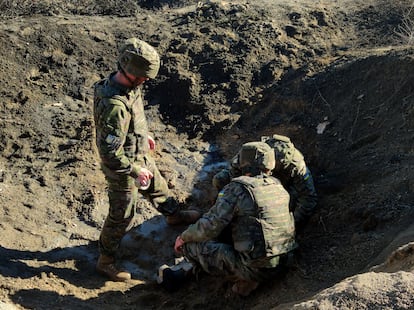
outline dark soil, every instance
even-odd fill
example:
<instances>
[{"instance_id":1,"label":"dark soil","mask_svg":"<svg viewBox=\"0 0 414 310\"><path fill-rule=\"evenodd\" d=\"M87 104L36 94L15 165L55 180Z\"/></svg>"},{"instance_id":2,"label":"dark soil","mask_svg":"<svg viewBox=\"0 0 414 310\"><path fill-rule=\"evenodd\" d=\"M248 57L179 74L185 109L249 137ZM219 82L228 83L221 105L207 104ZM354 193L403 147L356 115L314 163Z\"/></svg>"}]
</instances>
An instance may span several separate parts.
<instances>
[{"instance_id":1,"label":"dark soil","mask_svg":"<svg viewBox=\"0 0 414 310\"><path fill-rule=\"evenodd\" d=\"M186 0L132 1L54 1L1 2L0 63L0 204L0 309L379 309L411 309L414 305L413 247L414 179L414 51L409 35L414 29L411 1L348 0L338 3L330 1L190 1ZM116 69L117 48L122 39L137 36L155 46L163 59L159 77L145 85L147 115L157 146L154 155L174 194L183 202L205 211L214 203L216 193L211 184L211 178L243 143L274 133L287 134L304 155L314 176L319 196L318 208L304 232L299 235L300 251L294 267L283 277L262 285L248 298L232 295L229 283L203 274L174 294L165 291L154 282L158 266L174 262L173 242L183 227L169 227L158 213L143 200L139 225L124 238L120 253L124 265L132 272L134 280L127 283L108 282L93 271L98 254L97 241L108 207L105 185L93 139L92 84Z\"/></svg>"}]
</instances>

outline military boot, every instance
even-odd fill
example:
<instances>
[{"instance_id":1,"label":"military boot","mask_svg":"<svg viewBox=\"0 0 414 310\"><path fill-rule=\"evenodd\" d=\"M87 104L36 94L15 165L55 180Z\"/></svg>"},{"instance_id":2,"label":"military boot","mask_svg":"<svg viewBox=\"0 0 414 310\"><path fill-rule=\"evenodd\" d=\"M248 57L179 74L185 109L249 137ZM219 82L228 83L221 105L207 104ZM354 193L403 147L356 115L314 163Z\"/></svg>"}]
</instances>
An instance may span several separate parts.
<instances>
[{"instance_id":1,"label":"military boot","mask_svg":"<svg viewBox=\"0 0 414 310\"><path fill-rule=\"evenodd\" d=\"M175 292L179 290L189 279L192 273L193 269L193 265L183 257L176 259L175 265L172 266L164 265L161 266L158 271L157 282L169 292Z\"/></svg>"},{"instance_id":2,"label":"military boot","mask_svg":"<svg viewBox=\"0 0 414 310\"><path fill-rule=\"evenodd\" d=\"M100 255L96 266L96 269L99 273L108 277L113 281L119 282L123 282L131 279L131 275L130 273L126 271L120 270L115 266L115 260L113 257L105 255Z\"/></svg>"},{"instance_id":3,"label":"military boot","mask_svg":"<svg viewBox=\"0 0 414 310\"><path fill-rule=\"evenodd\" d=\"M187 225L195 223L201 216L201 212L194 210L179 210L174 213L174 214L166 216L166 220L167 224L172 225Z\"/></svg>"}]
</instances>

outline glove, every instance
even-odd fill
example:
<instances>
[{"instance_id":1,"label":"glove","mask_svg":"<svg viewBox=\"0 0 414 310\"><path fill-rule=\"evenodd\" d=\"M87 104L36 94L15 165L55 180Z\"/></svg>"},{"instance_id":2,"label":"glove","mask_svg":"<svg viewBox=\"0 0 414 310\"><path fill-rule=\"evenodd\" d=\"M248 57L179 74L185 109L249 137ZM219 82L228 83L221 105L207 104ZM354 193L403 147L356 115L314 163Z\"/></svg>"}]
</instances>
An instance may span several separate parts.
<instances>
[{"instance_id":1,"label":"glove","mask_svg":"<svg viewBox=\"0 0 414 310\"><path fill-rule=\"evenodd\" d=\"M304 214L303 210L299 207L298 207L294 210L294 214L295 228L297 234L303 232L304 229L309 219L309 217Z\"/></svg>"}]
</instances>

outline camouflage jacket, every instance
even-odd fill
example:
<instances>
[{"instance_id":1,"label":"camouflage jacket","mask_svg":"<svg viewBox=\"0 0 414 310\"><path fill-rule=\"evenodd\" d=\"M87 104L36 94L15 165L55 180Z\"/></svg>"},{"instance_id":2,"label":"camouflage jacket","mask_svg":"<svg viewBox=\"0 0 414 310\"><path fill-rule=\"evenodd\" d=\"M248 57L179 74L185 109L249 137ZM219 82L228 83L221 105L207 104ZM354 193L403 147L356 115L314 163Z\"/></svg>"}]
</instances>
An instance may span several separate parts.
<instances>
[{"instance_id":1,"label":"camouflage jacket","mask_svg":"<svg viewBox=\"0 0 414 310\"><path fill-rule=\"evenodd\" d=\"M317 196L312 176L306 165L303 155L293 144L288 137L274 134L272 137L262 137L262 140L268 144L275 150L276 165L271 175L280 180L282 184L289 193L296 198L292 200L291 210L294 210L296 223L307 220L313 213L316 207L317 201ZM213 180L213 184L220 189L232 179L241 175L241 171L239 167L238 154L231 159L228 169L225 169L215 175Z\"/></svg>"},{"instance_id":2,"label":"camouflage jacket","mask_svg":"<svg viewBox=\"0 0 414 310\"><path fill-rule=\"evenodd\" d=\"M289 195L277 179L264 175L253 177L242 176L234 179L221 190L213 207L194 224L189 226L181 235L185 242L200 242L215 239L226 229L230 226L234 249L253 260L260 260L266 257L270 258L290 251L296 247L293 217L289 210ZM261 267L266 267L265 262Z\"/></svg>"},{"instance_id":3,"label":"camouflage jacket","mask_svg":"<svg viewBox=\"0 0 414 310\"><path fill-rule=\"evenodd\" d=\"M276 165L272 173L272 175L280 180L283 185L289 192L295 196L294 206L293 207L296 221L299 222L309 218L313 213L317 203L317 196L312 176L306 165L303 155L293 144L288 137L275 134L271 137L262 137L262 140L271 146L275 151Z\"/></svg>"},{"instance_id":4,"label":"camouflage jacket","mask_svg":"<svg viewBox=\"0 0 414 310\"><path fill-rule=\"evenodd\" d=\"M147 122L144 113L144 109L141 88L133 89L128 89L112 80L114 74L111 74L109 77L100 81L95 84L94 93L94 116L96 131L96 143L102 163L102 169L107 177L116 179L128 176L136 178L140 170L144 155L149 152Z\"/></svg>"}]
</instances>

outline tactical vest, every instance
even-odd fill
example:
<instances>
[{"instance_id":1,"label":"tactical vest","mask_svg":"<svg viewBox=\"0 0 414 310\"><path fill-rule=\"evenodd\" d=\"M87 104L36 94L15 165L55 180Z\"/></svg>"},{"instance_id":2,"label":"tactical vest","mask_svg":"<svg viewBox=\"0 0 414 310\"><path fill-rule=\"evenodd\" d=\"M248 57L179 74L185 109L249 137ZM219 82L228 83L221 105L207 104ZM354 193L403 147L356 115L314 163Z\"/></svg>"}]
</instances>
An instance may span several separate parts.
<instances>
[{"instance_id":1,"label":"tactical vest","mask_svg":"<svg viewBox=\"0 0 414 310\"><path fill-rule=\"evenodd\" d=\"M148 130L146 118L144 112L144 108L141 91L141 87L130 91L124 95L120 93L120 89L108 78L102 80L95 85L94 114L97 136L96 136L98 148L100 139L106 139L107 133L105 130L105 120L101 117L103 113L109 114L111 109L115 106L120 106L125 108L126 118L129 122L128 132L126 134L126 138L123 147L126 156L132 161L138 160L138 155L148 153L149 149L148 140Z\"/></svg>"},{"instance_id":2,"label":"tactical vest","mask_svg":"<svg viewBox=\"0 0 414 310\"><path fill-rule=\"evenodd\" d=\"M242 205L240 206L232 228L232 235L235 248L237 251L248 254L252 260L265 257L270 257L286 253L296 248L293 216L289 211L289 195L277 179L267 176L250 177L242 176L231 180L243 185L249 192L255 204Z\"/></svg>"}]
</instances>

